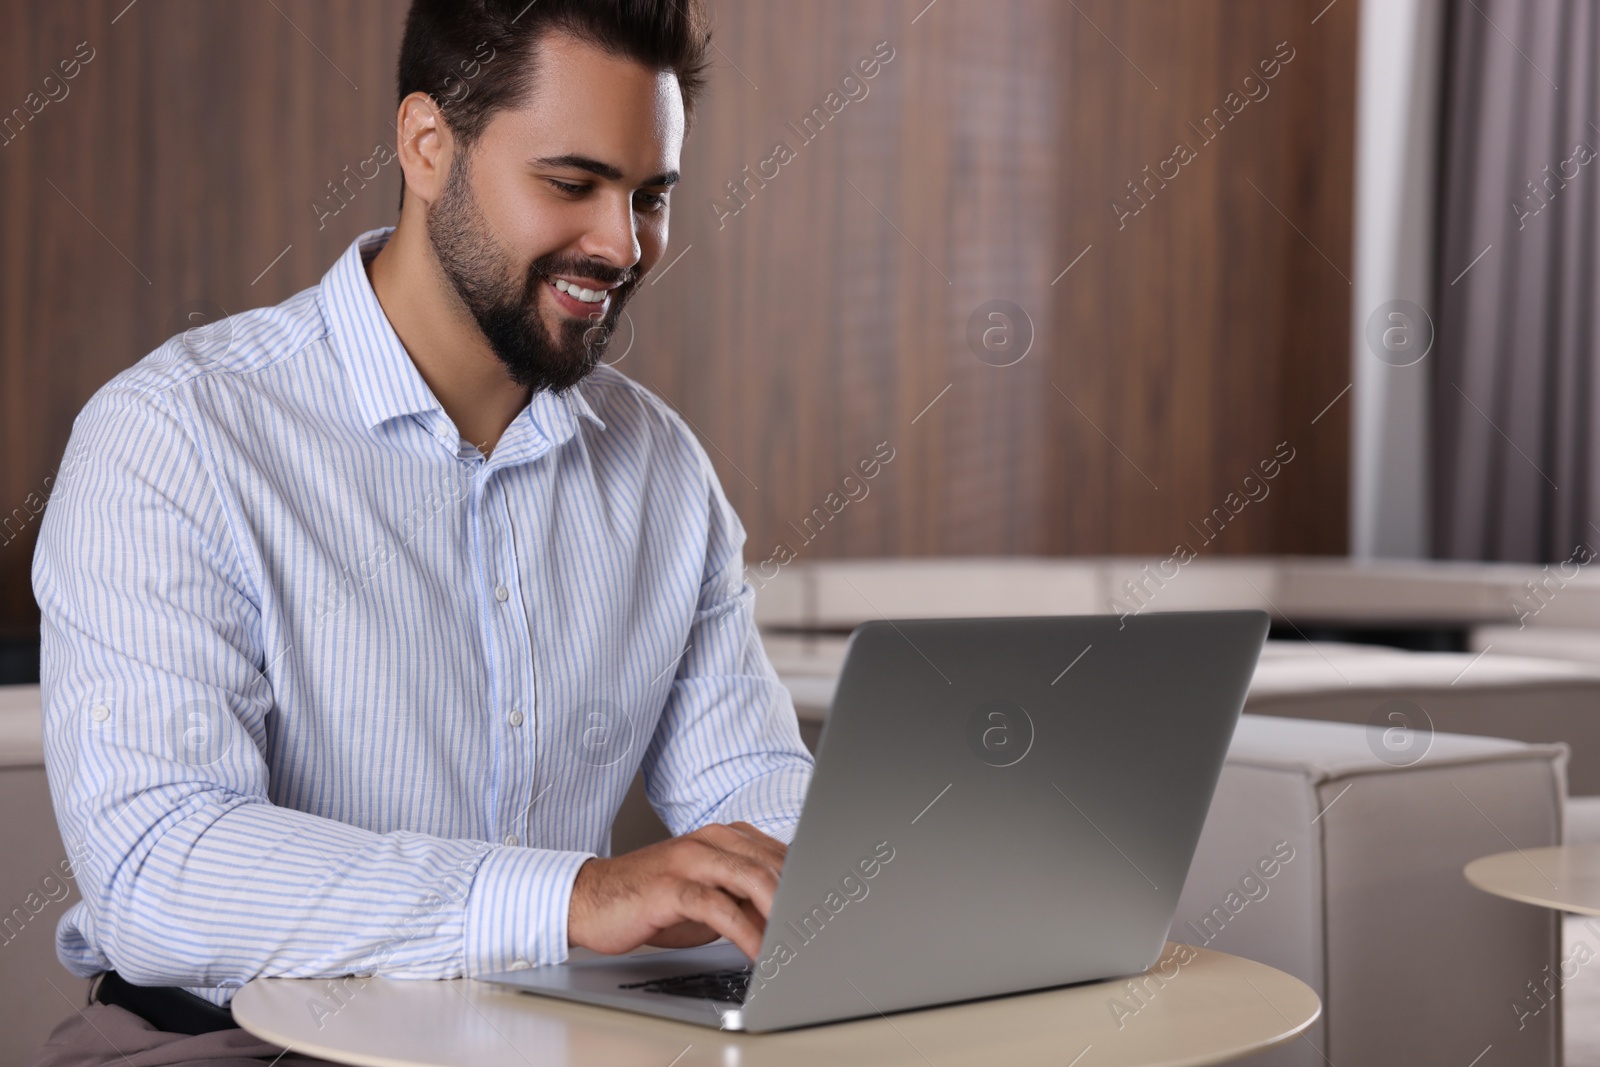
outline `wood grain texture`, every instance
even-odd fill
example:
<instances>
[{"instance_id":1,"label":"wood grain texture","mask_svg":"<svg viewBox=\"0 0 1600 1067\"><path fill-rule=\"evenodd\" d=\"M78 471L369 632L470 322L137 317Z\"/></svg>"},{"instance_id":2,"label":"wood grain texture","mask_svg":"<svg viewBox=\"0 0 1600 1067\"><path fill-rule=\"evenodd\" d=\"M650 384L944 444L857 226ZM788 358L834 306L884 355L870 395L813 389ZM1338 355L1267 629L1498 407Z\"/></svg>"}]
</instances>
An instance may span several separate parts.
<instances>
[{"instance_id":1,"label":"wood grain texture","mask_svg":"<svg viewBox=\"0 0 1600 1067\"><path fill-rule=\"evenodd\" d=\"M393 73L405 5L364 0L292 0L223 4L194 0L71 0L47 5L5 0L0 49L0 109L10 110L84 40L96 51L59 101L48 103L0 154L0 521L49 487L45 481L61 461L73 418L95 389L173 334L228 312L274 303L317 281L356 233L392 221L400 184L393 167L347 197L349 204L320 224L311 206L392 135ZM37 621L28 577L37 518L0 537L0 637L30 632Z\"/></svg>"},{"instance_id":2,"label":"wood grain texture","mask_svg":"<svg viewBox=\"0 0 1600 1067\"><path fill-rule=\"evenodd\" d=\"M1058 286L1059 341L1051 350L1055 380L1078 407L1063 404L1045 481L1054 488L1040 532L1048 552L1164 552L1180 541L1220 553L1341 553L1346 544L1348 397L1317 419L1347 384L1356 4L1337 4L1312 23L1326 3L1081 3L1067 26L1063 116L1064 185L1073 210L1062 228L1062 259L1093 248ZM1269 499L1240 513L1209 546L1193 532L1283 440L1297 457L1270 486ZM1158 168L1181 143L1196 156L1163 185ZM1149 204L1119 222L1110 200L1139 205L1127 189L1138 181ZM1294 55L1269 82L1258 67L1285 43ZM1227 116L1230 92L1246 101L1236 115L1206 123L1215 108Z\"/></svg>"},{"instance_id":3,"label":"wood grain texture","mask_svg":"<svg viewBox=\"0 0 1600 1067\"><path fill-rule=\"evenodd\" d=\"M1346 533L1348 396L1311 423L1347 383L1356 7L1347 0L1316 16L1326 0L936 0L819 0L801 5L719 1L712 88L687 147L667 263L631 306L632 341L618 367L661 393L699 431L749 532L748 560L766 560L781 542L800 557L947 554L1168 552L1284 440L1297 457L1203 552L1343 552ZM220 5L199 0L70 0L46 5L0 0L0 116L15 107L84 40L96 55L0 154L0 520L46 488L77 411L96 387L176 331L220 313L275 302L318 280L355 233L393 221L399 178L392 165L320 223L314 206L391 135L394 63L405 6L400 0L294 0ZM968 318L990 299L1018 304L1032 323L1032 350L1014 366L990 366L968 348ZM37 519L17 524L0 550L0 635L36 624L27 576ZM1295 56L1210 144L1192 129L1286 40ZM1197 156L1120 227L1110 204L1185 140ZM846 478L885 441L895 455L848 505ZM869 81L855 67L883 42L894 54ZM790 161L759 175L781 141Z\"/></svg>"}]
</instances>

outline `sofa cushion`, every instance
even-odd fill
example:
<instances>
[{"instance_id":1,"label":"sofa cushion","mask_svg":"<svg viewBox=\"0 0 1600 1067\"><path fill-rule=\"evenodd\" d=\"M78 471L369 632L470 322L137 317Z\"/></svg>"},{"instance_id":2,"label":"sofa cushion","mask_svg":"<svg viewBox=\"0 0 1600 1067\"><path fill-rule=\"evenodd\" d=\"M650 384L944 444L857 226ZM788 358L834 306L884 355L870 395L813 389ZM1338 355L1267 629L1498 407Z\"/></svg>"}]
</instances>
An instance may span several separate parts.
<instances>
[{"instance_id":1,"label":"sofa cushion","mask_svg":"<svg viewBox=\"0 0 1600 1067\"><path fill-rule=\"evenodd\" d=\"M1555 1009L1517 1016L1508 1006L1529 999L1523 983L1558 965L1559 929L1552 913L1490 896L1470 887L1460 872L1467 861L1512 847L1560 842L1565 748L1438 733L1421 761L1401 767L1375 753L1363 726L1246 716L1240 719L1169 937L1263 961L1302 978L1322 996L1326 1012L1304 1039L1250 1061L1263 1067L1318 1067L1325 1062L1462 1067L1493 1043L1497 1064L1557 1064L1562 1030Z\"/></svg>"},{"instance_id":2,"label":"sofa cushion","mask_svg":"<svg viewBox=\"0 0 1600 1067\"><path fill-rule=\"evenodd\" d=\"M39 767L43 765L42 718L40 690L37 685L29 686L0 686L0 768L27 766Z\"/></svg>"},{"instance_id":3,"label":"sofa cushion","mask_svg":"<svg viewBox=\"0 0 1600 1067\"><path fill-rule=\"evenodd\" d=\"M1508 738L1532 742L1567 742L1573 748L1568 782L1574 795L1600 795L1600 665L1497 654L1417 653L1375 646L1293 640L1267 641L1250 686L1245 711L1254 714L1368 724L1389 700L1407 700L1425 713L1433 731ZM848 640L839 635L767 635L766 646L803 719L821 721L826 718Z\"/></svg>"},{"instance_id":4,"label":"sofa cushion","mask_svg":"<svg viewBox=\"0 0 1600 1067\"><path fill-rule=\"evenodd\" d=\"M0 687L0 810L6 817L0 824L0 975L0 1067L24 1067L54 1027L85 1001L86 982L69 974L55 957L54 938L56 922L78 897L71 864L58 832L42 758L40 694L37 686Z\"/></svg>"},{"instance_id":5,"label":"sofa cushion","mask_svg":"<svg viewBox=\"0 0 1600 1067\"><path fill-rule=\"evenodd\" d=\"M1392 700L1409 702L1403 710L1434 731L1538 742L1566 742L1572 750L1568 784L1574 795L1600 795L1600 666L1489 653L1400 653L1390 650L1351 650L1353 646L1284 644L1280 652L1263 656L1252 680L1245 710L1253 714L1366 724L1384 716L1383 708Z\"/></svg>"}]
</instances>

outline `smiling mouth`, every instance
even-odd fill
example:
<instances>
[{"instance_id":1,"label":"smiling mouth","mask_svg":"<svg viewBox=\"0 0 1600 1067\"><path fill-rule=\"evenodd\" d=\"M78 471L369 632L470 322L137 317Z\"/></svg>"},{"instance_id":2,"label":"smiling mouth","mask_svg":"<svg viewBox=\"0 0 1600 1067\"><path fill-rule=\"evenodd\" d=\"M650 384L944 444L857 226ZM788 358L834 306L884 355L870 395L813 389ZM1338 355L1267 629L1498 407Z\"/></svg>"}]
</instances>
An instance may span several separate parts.
<instances>
[{"instance_id":1,"label":"smiling mouth","mask_svg":"<svg viewBox=\"0 0 1600 1067\"><path fill-rule=\"evenodd\" d=\"M600 304L606 300L609 290L593 290L573 284L564 279L557 278L551 283L558 292L564 293L583 303Z\"/></svg>"},{"instance_id":2,"label":"smiling mouth","mask_svg":"<svg viewBox=\"0 0 1600 1067\"><path fill-rule=\"evenodd\" d=\"M558 308L567 316L574 319L595 320L602 318L610 306L612 290L592 290L564 280L546 277L545 282Z\"/></svg>"}]
</instances>

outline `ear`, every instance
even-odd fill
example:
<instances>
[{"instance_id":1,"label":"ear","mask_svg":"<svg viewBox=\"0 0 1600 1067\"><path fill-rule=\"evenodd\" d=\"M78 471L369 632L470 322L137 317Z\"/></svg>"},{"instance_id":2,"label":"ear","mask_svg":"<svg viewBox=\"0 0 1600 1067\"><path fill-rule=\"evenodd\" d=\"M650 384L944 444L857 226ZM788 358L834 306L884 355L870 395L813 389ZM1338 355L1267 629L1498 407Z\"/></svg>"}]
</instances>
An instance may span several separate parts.
<instances>
[{"instance_id":1,"label":"ear","mask_svg":"<svg viewBox=\"0 0 1600 1067\"><path fill-rule=\"evenodd\" d=\"M407 193L430 205L442 192L455 149L454 138L436 102L426 93L414 91L401 102L397 116L398 152Z\"/></svg>"}]
</instances>

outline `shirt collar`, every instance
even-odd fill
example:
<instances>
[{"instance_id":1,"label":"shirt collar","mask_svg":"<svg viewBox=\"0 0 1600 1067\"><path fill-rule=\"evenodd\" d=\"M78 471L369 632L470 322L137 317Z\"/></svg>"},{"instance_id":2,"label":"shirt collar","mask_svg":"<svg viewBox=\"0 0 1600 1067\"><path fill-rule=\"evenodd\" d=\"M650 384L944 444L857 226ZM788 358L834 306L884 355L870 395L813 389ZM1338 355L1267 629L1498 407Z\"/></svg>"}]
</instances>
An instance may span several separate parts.
<instances>
[{"instance_id":1,"label":"shirt collar","mask_svg":"<svg viewBox=\"0 0 1600 1067\"><path fill-rule=\"evenodd\" d=\"M370 429L394 418L436 411L445 422L444 411L397 336L373 290L365 266L384 247L395 228L385 227L365 232L356 238L322 279L320 288L323 311L332 344L354 385L355 401L365 425ZM554 444L565 443L576 431L578 418L586 418L603 430L605 426L578 386L558 395L542 391L535 394L527 408L516 417L532 422L539 435Z\"/></svg>"}]
</instances>

